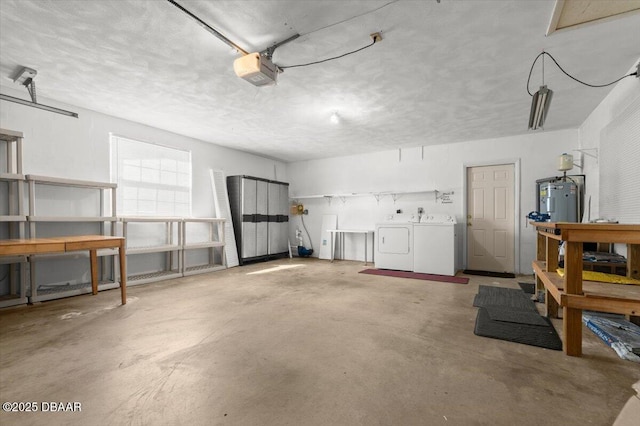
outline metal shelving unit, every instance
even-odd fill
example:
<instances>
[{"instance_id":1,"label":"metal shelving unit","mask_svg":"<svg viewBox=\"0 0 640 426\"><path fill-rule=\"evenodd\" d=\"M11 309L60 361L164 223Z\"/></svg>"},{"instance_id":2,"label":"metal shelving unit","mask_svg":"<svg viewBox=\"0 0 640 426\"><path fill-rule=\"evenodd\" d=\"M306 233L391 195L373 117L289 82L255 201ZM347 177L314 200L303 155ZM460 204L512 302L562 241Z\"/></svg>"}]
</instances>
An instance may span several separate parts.
<instances>
[{"instance_id":1,"label":"metal shelving unit","mask_svg":"<svg viewBox=\"0 0 640 426\"><path fill-rule=\"evenodd\" d=\"M5 129L0 129L0 141L3 142L6 164L4 168L0 170L0 182L7 184L6 212L0 211L0 224L6 227L7 237L12 238L24 238L26 217L24 206L24 183L25 177L22 170L22 153L23 133ZM0 264L7 265L9 288L8 294L0 296L0 307L7 307L27 303L26 267L27 261L26 256L2 256L0 260Z\"/></svg>"},{"instance_id":2,"label":"metal shelving unit","mask_svg":"<svg viewBox=\"0 0 640 426\"><path fill-rule=\"evenodd\" d=\"M134 285L180 277L182 276L182 219L173 217L120 217L119 220L122 224L122 233L127 243L127 256L129 257L142 254L165 253L165 269L161 271L148 272L128 275L127 279L128 285ZM161 244L146 244L141 242L137 242L138 238L131 235L136 229L155 224L155 225L164 224L164 236Z\"/></svg>"},{"instance_id":3,"label":"metal shelving unit","mask_svg":"<svg viewBox=\"0 0 640 426\"><path fill-rule=\"evenodd\" d=\"M185 276L215 271L227 268L226 257L224 251L225 243L224 228L226 220L218 218L186 218L182 220L182 241L183 245L182 258L182 274ZM197 265L187 266L186 256L187 250L197 250L200 249L207 249L208 263ZM188 225L207 224L208 232L200 234L208 237L199 241L187 242L187 235L189 235Z\"/></svg>"},{"instance_id":4,"label":"metal shelving unit","mask_svg":"<svg viewBox=\"0 0 640 426\"><path fill-rule=\"evenodd\" d=\"M29 187L29 212L27 219L29 226L29 234L31 238L46 236L37 234L51 234L51 230L42 229L45 224L57 223L54 233L56 237L63 233L70 235L74 233L74 229L62 231L62 224L74 225L75 229L80 224L98 224L97 234L104 235L115 235L116 211L116 184L107 182L86 181L35 175L26 175L26 181ZM44 185L61 188L71 188L89 193L98 192L97 214L66 215L66 211L76 208L80 208L83 203L76 203L72 200L55 199L59 203L65 201L65 214L38 214L38 203L39 199L37 187ZM39 261L86 258L88 253L70 253L66 254L35 255L29 256L30 272L30 291L29 298L31 302L36 302L82 294L91 293L91 282L71 283L71 279L64 286L58 283L38 285L36 279L36 266ZM101 258L101 275L98 290L105 290L119 287L116 264L117 249L102 249L97 251L97 255ZM114 256L113 260L108 266L106 257Z\"/></svg>"}]
</instances>

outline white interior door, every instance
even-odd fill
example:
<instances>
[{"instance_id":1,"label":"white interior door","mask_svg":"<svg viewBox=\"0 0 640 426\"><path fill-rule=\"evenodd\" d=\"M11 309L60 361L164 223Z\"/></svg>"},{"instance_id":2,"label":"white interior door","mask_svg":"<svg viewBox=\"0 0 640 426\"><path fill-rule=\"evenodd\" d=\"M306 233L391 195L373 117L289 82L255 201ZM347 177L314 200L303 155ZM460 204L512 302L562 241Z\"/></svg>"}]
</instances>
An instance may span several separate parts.
<instances>
[{"instance_id":1,"label":"white interior door","mask_svg":"<svg viewBox=\"0 0 640 426\"><path fill-rule=\"evenodd\" d=\"M498 272L515 272L515 222L514 217L515 201L514 164L473 167L467 168L467 269Z\"/></svg>"}]
</instances>

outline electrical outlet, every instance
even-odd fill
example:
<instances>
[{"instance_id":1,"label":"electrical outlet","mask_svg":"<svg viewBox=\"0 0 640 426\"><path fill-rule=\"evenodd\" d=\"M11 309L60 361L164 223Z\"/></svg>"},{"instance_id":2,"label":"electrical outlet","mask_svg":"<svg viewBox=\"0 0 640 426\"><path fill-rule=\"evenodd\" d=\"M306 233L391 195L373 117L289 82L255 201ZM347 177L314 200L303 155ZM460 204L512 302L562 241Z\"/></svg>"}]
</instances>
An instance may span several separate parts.
<instances>
[{"instance_id":1,"label":"electrical outlet","mask_svg":"<svg viewBox=\"0 0 640 426\"><path fill-rule=\"evenodd\" d=\"M374 44L379 42L382 41L382 37L380 32L376 32L369 35L372 39Z\"/></svg>"}]
</instances>

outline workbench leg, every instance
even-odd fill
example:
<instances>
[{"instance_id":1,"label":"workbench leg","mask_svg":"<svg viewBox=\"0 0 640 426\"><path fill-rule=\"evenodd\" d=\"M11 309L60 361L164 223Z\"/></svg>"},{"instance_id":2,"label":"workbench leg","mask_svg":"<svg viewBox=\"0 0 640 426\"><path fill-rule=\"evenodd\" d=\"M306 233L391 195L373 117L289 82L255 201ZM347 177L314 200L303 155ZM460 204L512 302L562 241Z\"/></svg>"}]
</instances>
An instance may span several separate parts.
<instances>
[{"instance_id":1,"label":"workbench leg","mask_svg":"<svg viewBox=\"0 0 640 426\"><path fill-rule=\"evenodd\" d=\"M582 310L563 306L563 348L566 355L575 356L582 356ZM565 259L565 275L564 279L565 293L582 295L582 242L566 242Z\"/></svg>"},{"instance_id":2,"label":"workbench leg","mask_svg":"<svg viewBox=\"0 0 640 426\"><path fill-rule=\"evenodd\" d=\"M92 293L95 296L98 292L98 276L97 253L97 249L91 249L90 252L91 277Z\"/></svg>"},{"instance_id":3,"label":"workbench leg","mask_svg":"<svg viewBox=\"0 0 640 426\"><path fill-rule=\"evenodd\" d=\"M125 244L127 243L123 240L119 248L119 255L120 277L121 301L122 305L126 305L126 280L127 276L126 267L126 255Z\"/></svg>"},{"instance_id":4,"label":"workbench leg","mask_svg":"<svg viewBox=\"0 0 640 426\"><path fill-rule=\"evenodd\" d=\"M627 276L631 278L640 279L640 244L627 244ZM640 316L628 315L628 320L637 325L640 325Z\"/></svg>"},{"instance_id":5,"label":"workbench leg","mask_svg":"<svg viewBox=\"0 0 640 426\"><path fill-rule=\"evenodd\" d=\"M582 310L563 307L563 349L566 355L578 357L582 355Z\"/></svg>"},{"instance_id":6,"label":"workbench leg","mask_svg":"<svg viewBox=\"0 0 640 426\"><path fill-rule=\"evenodd\" d=\"M545 288L544 290L544 285L539 277L536 276L536 288L542 288L544 292L545 302L545 313L546 317L551 318L558 318L559 307L558 303L552 295Z\"/></svg>"}]
</instances>

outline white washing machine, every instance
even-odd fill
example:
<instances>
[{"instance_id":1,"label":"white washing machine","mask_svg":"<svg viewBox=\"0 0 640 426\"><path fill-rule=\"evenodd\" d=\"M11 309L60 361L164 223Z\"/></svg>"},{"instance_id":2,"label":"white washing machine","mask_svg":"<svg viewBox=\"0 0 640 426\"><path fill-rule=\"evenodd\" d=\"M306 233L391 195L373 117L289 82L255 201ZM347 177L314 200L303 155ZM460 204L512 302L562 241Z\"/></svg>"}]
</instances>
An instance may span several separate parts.
<instances>
[{"instance_id":1,"label":"white washing machine","mask_svg":"<svg viewBox=\"0 0 640 426\"><path fill-rule=\"evenodd\" d=\"M455 229L457 224L455 217L444 214L426 214L421 217L420 223L414 223L414 232L413 271L416 272L452 276L456 275L456 238Z\"/></svg>"},{"instance_id":2,"label":"white washing machine","mask_svg":"<svg viewBox=\"0 0 640 426\"><path fill-rule=\"evenodd\" d=\"M394 215L387 218L388 222L380 223L376 224L375 233L376 238L375 249L375 267L381 269L387 269L409 271L413 270L414 255L413 254L414 228L414 223L410 220L415 220L413 215Z\"/></svg>"}]
</instances>

